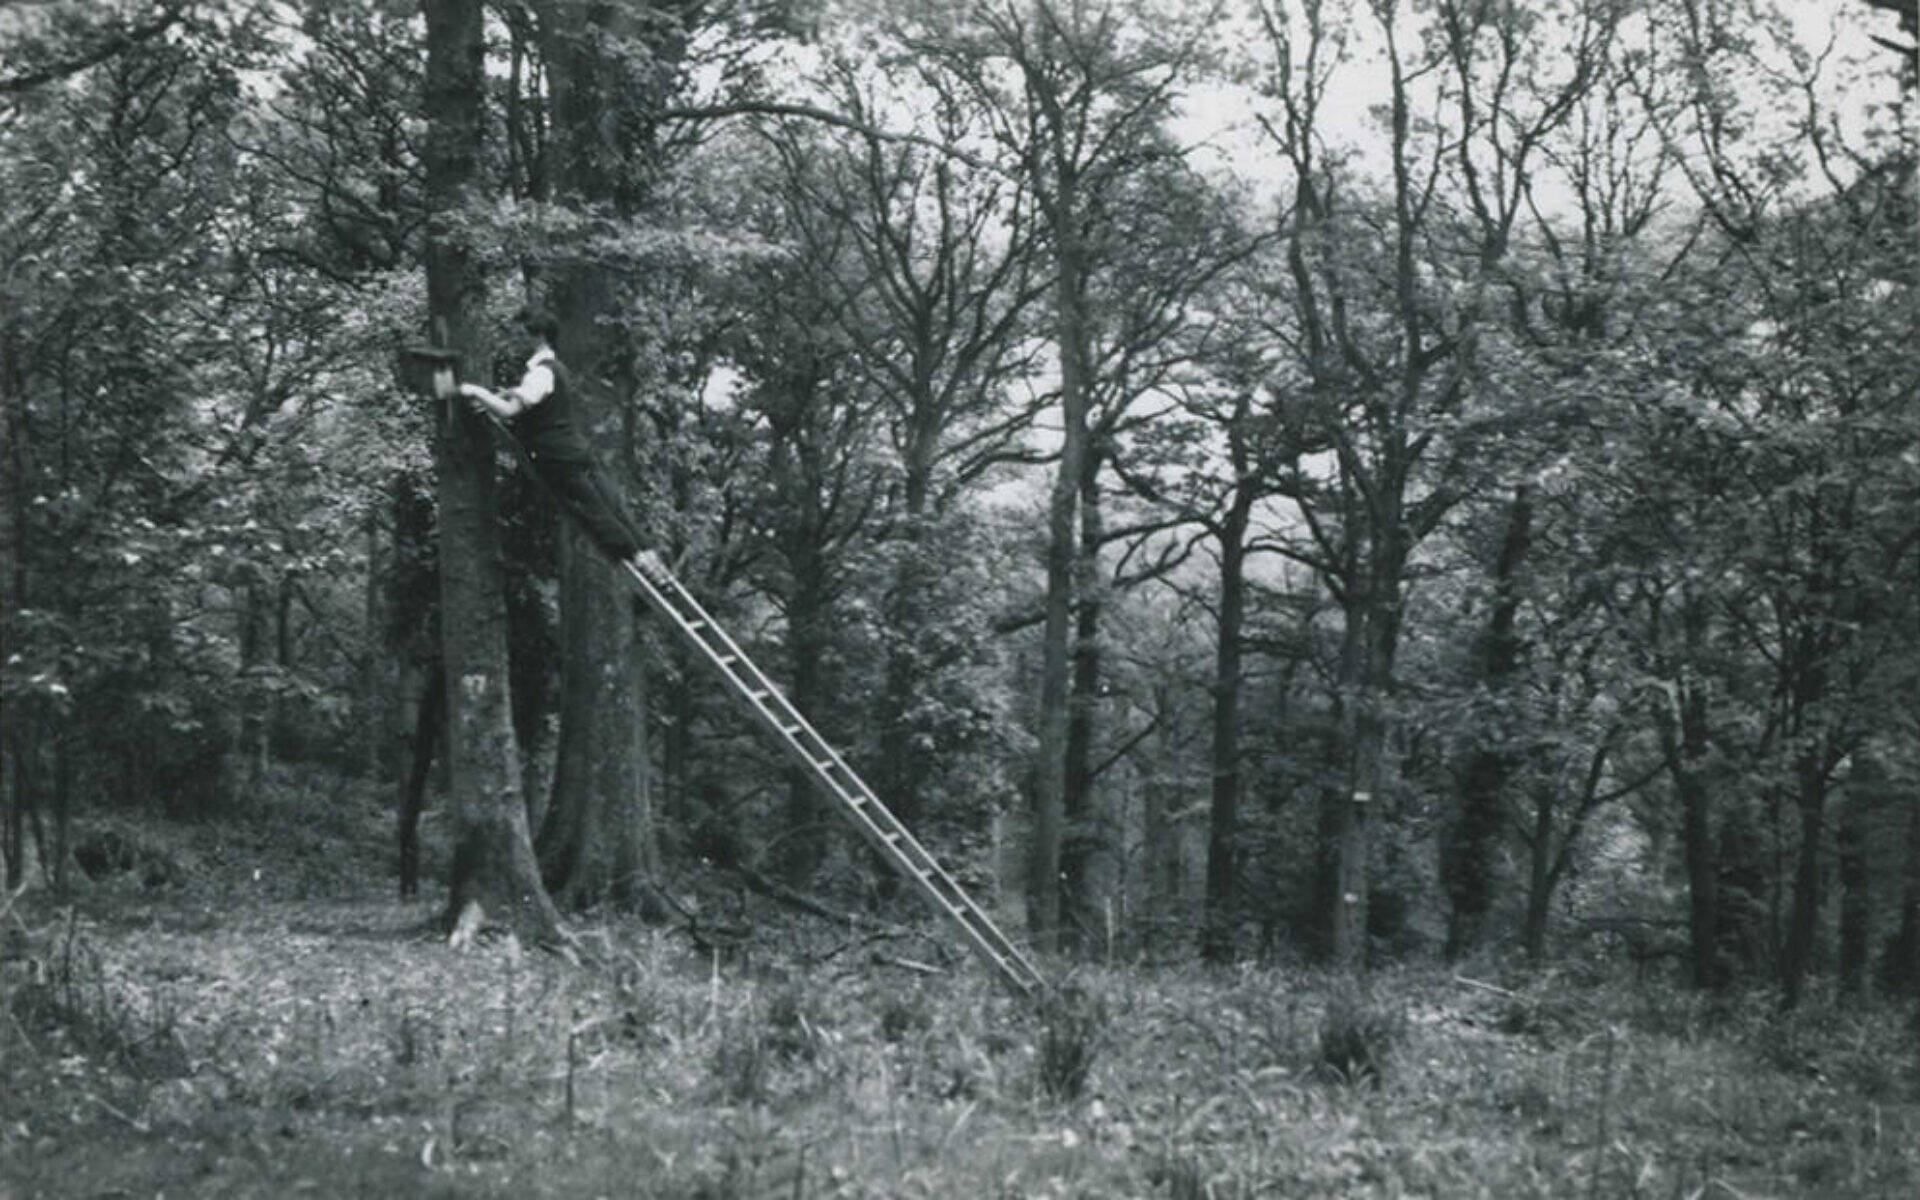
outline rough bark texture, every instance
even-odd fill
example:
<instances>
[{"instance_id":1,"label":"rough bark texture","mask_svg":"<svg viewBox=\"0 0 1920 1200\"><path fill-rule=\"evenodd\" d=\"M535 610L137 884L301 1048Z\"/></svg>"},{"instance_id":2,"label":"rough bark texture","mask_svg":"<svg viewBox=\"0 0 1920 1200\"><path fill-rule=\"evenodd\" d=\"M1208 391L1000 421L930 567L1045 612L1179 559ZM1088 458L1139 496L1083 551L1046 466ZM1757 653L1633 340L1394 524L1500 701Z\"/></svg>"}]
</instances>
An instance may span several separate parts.
<instances>
[{"instance_id":1,"label":"rough bark texture","mask_svg":"<svg viewBox=\"0 0 1920 1200\"><path fill-rule=\"evenodd\" d=\"M1517 490L1507 512L1507 524L1493 568L1493 603L1472 681L1483 690L1485 701L1475 740L1459 770L1455 811L1443 835L1441 875L1450 904L1446 956L1453 961L1478 945L1498 890L1495 872L1507 781L1513 772L1515 752L1505 741L1512 723L1503 700L1509 695L1519 662L1519 640L1515 627L1520 602L1516 574L1531 537L1531 498L1525 485Z\"/></svg>"},{"instance_id":2,"label":"rough bark texture","mask_svg":"<svg viewBox=\"0 0 1920 1200\"><path fill-rule=\"evenodd\" d=\"M1719 952L1718 853L1711 813L1711 794L1700 765L1708 752L1704 694L1696 690L1680 690L1675 713L1665 707L1655 707L1663 752L1681 811L1682 850L1689 890L1689 931L1693 984L1702 989L1721 987L1727 980Z\"/></svg>"},{"instance_id":3,"label":"rough bark texture","mask_svg":"<svg viewBox=\"0 0 1920 1200\"><path fill-rule=\"evenodd\" d=\"M399 891L402 898L417 895L419 882L419 821L424 808L425 796L436 745L441 741L446 718L445 671L436 661L431 667L418 707L409 768L403 787L398 818L398 853Z\"/></svg>"},{"instance_id":4,"label":"rough bark texture","mask_svg":"<svg viewBox=\"0 0 1920 1200\"><path fill-rule=\"evenodd\" d=\"M793 548L793 581L787 602L790 682L787 697L796 709L814 719L825 716L829 706L822 674L829 629L830 613L823 580L824 566L817 547L809 541ZM817 793L813 773L796 766L786 770L787 796L779 858L784 878L793 887L803 887L810 883L826 858L831 816Z\"/></svg>"},{"instance_id":5,"label":"rough bark texture","mask_svg":"<svg viewBox=\"0 0 1920 1200\"><path fill-rule=\"evenodd\" d=\"M647 903L656 873L645 751L644 688L631 609L609 566L584 534L569 529L563 554L561 635L563 668L562 719L552 795L537 843L543 876L557 903L570 909L606 903L632 908Z\"/></svg>"},{"instance_id":6,"label":"rough bark texture","mask_svg":"<svg viewBox=\"0 0 1920 1200\"><path fill-rule=\"evenodd\" d=\"M1827 789L1824 773L1817 765L1802 761L1799 771L1798 807L1800 815L1800 839L1796 857L1793 894L1780 968L1782 1006L1790 1008L1798 1004L1812 957L1822 893L1822 857Z\"/></svg>"},{"instance_id":7,"label":"rough bark texture","mask_svg":"<svg viewBox=\"0 0 1920 1200\"><path fill-rule=\"evenodd\" d=\"M1076 591L1062 801L1064 825L1061 858L1064 925L1062 933L1071 948L1089 953L1105 942L1110 924L1107 908L1113 883L1109 833L1096 783L1093 758L1101 681L1100 626L1103 610L1098 578L1098 552L1102 535L1101 514L1095 477L1099 468L1096 455L1090 455L1081 482L1079 546L1075 563Z\"/></svg>"},{"instance_id":8,"label":"rough bark texture","mask_svg":"<svg viewBox=\"0 0 1920 1200\"><path fill-rule=\"evenodd\" d=\"M538 845L543 872L558 901L569 908L609 902L629 907L649 903L658 870L648 761L645 678L640 666L633 604L620 574L579 531L569 528L562 540L562 661L561 732L553 787ZM650 153L644 115L632 110L635 84L606 41L633 33L624 10L609 4L548 4L541 21L553 111L553 182L561 201L608 206L631 218L642 198L634 167ZM588 261L560 270L553 303L563 329L557 351L574 372L576 412L604 467L626 461L631 423L625 419L625 404L635 385L613 331L623 306L618 278L611 267ZM677 43L649 45L663 62L677 53Z\"/></svg>"},{"instance_id":9,"label":"rough bark texture","mask_svg":"<svg viewBox=\"0 0 1920 1200\"><path fill-rule=\"evenodd\" d=\"M1211 963L1225 963L1234 957L1238 914L1238 812L1241 788L1239 739L1242 643L1245 614L1245 537L1251 515L1252 492L1242 489L1231 506L1218 536L1221 556L1218 629L1216 638L1208 846L1202 956Z\"/></svg>"},{"instance_id":10,"label":"rough bark texture","mask_svg":"<svg viewBox=\"0 0 1920 1200\"><path fill-rule=\"evenodd\" d=\"M536 871L521 789L519 754L511 722L505 608L492 480L493 453L486 425L463 406L449 406L434 445L441 529L440 568L443 656L449 709L448 754L453 786L453 859L445 921L451 929L477 912L535 942L557 939L558 917ZM425 158L429 207L435 215L426 250L429 312L461 359L463 377L485 378L486 349L477 320L484 294L479 262L442 222L466 200L478 181L482 134L480 107L484 92L482 7L478 0L427 0L426 114L429 126Z\"/></svg>"},{"instance_id":11,"label":"rough bark texture","mask_svg":"<svg viewBox=\"0 0 1920 1200\"><path fill-rule=\"evenodd\" d=\"M1920 797L1906 796L1905 800L1907 815L1906 852L1900 904L1900 920L1896 932L1887 945L1881 971L1882 983L1890 993L1907 995L1920 1001ZM1916 1008L1916 1024L1920 1027L1920 1008Z\"/></svg>"},{"instance_id":12,"label":"rough bark texture","mask_svg":"<svg viewBox=\"0 0 1920 1200\"><path fill-rule=\"evenodd\" d=\"M1075 597L1076 517L1088 442L1085 349L1084 277L1071 208L1055 197L1055 232L1057 239L1057 339L1061 356L1063 443L1048 507L1045 604L1028 902L1029 926L1035 945L1046 951L1057 947L1062 921L1061 857L1064 832L1071 628Z\"/></svg>"},{"instance_id":13,"label":"rough bark texture","mask_svg":"<svg viewBox=\"0 0 1920 1200\"><path fill-rule=\"evenodd\" d=\"M1838 812L1836 834L1840 896L1838 921L1839 981L1841 993L1850 997L1859 995L1865 988L1869 950L1870 914L1869 896L1870 882L1865 821L1866 797L1861 787L1849 785L1843 793Z\"/></svg>"}]
</instances>

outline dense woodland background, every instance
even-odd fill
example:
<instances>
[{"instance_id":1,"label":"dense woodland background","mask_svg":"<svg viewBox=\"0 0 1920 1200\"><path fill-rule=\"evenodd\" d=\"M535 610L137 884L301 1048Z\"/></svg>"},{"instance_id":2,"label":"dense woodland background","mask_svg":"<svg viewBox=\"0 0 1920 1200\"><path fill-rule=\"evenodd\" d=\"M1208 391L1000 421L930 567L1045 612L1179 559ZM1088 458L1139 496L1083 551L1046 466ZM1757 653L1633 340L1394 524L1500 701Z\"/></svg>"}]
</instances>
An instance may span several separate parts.
<instances>
[{"instance_id":1,"label":"dense woodland background","mask_svg":"<svg viewBox=\"0 0 1920 1200\"><path fill-rule=\"evenodd\" d=\"M1619 954L1671 964L1696 987L1920 989L1920 403L1914 9L1874 0L1815 5L1726 0L977 2L742 0L658 4L368 0L55 2L0 5L0 401L4 403L4 868L9 885L72 891L125 864L128 821L211 825L245 812L288 775L390 789L404 877L539 935L591 905L669 910L692 881L731 871L788 895L907 912L882 872L485 439L406 386L397 354L441 316L470 373L512 378L504 318L531 295L560 311L599 449L668 559L932 848L1040 948L1110 961L1282 959L1350 966L1423 956Z\"/></svg>"}]
</instances>

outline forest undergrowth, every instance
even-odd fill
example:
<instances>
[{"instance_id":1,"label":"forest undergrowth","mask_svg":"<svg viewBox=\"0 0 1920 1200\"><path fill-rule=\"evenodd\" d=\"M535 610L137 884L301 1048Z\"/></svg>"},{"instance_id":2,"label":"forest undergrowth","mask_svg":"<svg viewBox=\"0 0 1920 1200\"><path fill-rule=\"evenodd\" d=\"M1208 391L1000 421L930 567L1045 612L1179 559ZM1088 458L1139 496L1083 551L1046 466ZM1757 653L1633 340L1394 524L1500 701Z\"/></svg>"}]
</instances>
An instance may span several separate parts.
<instances>
[{"instance_id":1,"label":"forest undergrowth","mask_svg":"<svg viewBox=\"0 0 1920 1200\"><path fill-rule=\"evenodd\" d=\"M433 930L434 902L384 899L380 811L335 799L325 822L230 822L170 848L116 825L126 865L66 905L29 891L10 904L0 948L0 1063L4 1063L0 1193L9 1196L907 1197L1910 1197L1920 1194L1920 1096L1911 1028L1898 1008L1840 1008L1820 999L1784 1016L1765 993L1708 998L1601 968L1376 971L1360 985L1297 968L1056 967L1061 986L1043 1004L1017 1000L923 932L884 939L763 906L729 914L754 934L723 949L676 928L583 917L570 958L492 938L455 951Z\"/></svg>"}]
</instances>

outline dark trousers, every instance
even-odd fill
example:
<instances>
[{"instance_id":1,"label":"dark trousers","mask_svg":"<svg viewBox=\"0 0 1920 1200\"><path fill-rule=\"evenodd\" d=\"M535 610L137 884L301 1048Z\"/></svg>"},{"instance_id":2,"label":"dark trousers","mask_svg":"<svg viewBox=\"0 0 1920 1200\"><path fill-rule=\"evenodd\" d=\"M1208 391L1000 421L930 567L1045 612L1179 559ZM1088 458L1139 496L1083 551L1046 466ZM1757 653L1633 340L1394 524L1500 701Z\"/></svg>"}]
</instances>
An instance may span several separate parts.
<instances>
[{"instance_id":1,"label":"dark trousers","mask_svg":"<svg viewBox=\"0 0 1920 1200\"><path fill-rule=\"evenodd\" d=\"M597 466L589 461L574 461L535 457L534 462L541 479L605 554L617 561L631 559L644 542L626 514L624 506Z\"/></svg>"}]
</instances>

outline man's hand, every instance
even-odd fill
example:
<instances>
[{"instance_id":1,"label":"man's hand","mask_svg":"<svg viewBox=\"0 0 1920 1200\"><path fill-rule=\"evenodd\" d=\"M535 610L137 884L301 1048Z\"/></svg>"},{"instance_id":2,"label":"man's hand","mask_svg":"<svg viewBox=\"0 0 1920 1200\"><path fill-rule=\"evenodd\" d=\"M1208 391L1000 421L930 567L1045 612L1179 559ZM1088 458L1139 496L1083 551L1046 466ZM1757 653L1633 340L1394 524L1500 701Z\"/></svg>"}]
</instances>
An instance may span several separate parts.
<instances>
[{"instance_id":1,"label":"man's hand","mask_svg":"<svg viewBox=\"0 0 1920 1200\"><path fill-rule=\"evenodd\" d=\"M492 409L491 398L487 390L479 385L464 381L459 388L460 394L467 398L470 407L476 414L485 415Z\"/></svg>"}]
</instances>

